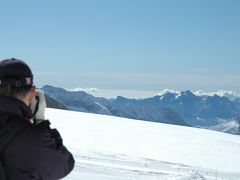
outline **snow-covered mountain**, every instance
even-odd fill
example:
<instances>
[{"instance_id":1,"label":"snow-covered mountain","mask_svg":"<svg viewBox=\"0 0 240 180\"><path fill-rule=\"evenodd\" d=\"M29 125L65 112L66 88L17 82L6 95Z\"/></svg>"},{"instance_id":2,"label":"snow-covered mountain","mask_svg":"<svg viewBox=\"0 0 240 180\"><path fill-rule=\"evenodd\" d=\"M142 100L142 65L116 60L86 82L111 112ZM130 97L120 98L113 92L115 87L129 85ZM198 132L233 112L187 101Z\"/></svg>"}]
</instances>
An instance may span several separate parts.
<instances>
[{"instance_id":1,"label":"snow-covered mountain","mask_svg":"<svg viewBox=\"0 0 240 180\"><path fill-rule=\"evenodd\" d=\"M157 97L161 100L159 100L159 104L162 106L171 108L180 114L181 117L183 117L184 121L194 126L199 125L209 125L218 124L220 118L221 119L228 119L238 115L240 111L236 108L235 104L226 97L216 96L218 95L210 96L198 96L194 94L190 91L184 91L179 94L166 93L161 96Z\"/></svg>"},{"instance_id":2,"label":"snow-covered mountain","mask_svg":"<svg viewBox=\"0 0 240 180\"><path fill-rule=\"evenodd\" d=\"M219 124L214 126L206 127L209 129L210 129L223 132L229 133L231 134L240 135L240 116L239 116L232 118L228 120L225 120Z\"/></svg>"},{"instance_id":3,"label":"snow-covered mountain","mask_svg":"<svg viewBox=\"0 0 240 180\"><path fill-rule=\"evenodd\" d=\"M87 92L81 91L67 91L63 88L55 87L47 85L40 89L42 90L49 96L54 99L55 99L64 105L69 109L77 111L94 113L101 114L111 115L111 112L104 106L108 104L108 100L107 100L103 98L98 98L86 93Z\"/></svg>"},{"instance_id":4,"label":"snow-covered mountain","mask_svg":"<svg viewBox=\"0 0 240 180\"><path fill-rule=\"evenodd\" d=\"M216 95L222 97L227 97L232 101L238 98L240 98L240 92L232 91L227 91L223 90L208 92L201 90L197 90L199 91L192 91L193 94L197 96L212 96ZM168 89L165 89L160 92L156 94L160 96L167 93L168 93L168 92L173 94L180 95L181 93L181 91L172 90Z\"/></svg>"},{"instance_id":5,"label":"snow-covered mountain","mask_svg":"<svg viewBox=\"0 0 240 180\"><path fill-rule=\"evenodd\" d=\"M110 111L111 111L113 115L121 117L128 117L126 118L145 120L164 123L182 125L187 125L182 119L177 112L168 107L164 107L160 106L157 104L150 104L152 103L147 104L143 103L138 103L141 101L137 100L133 100L118 96L116 99L112 100L109 106L108 107Z\"/></svg>"},{"instance_id":6,"label":"snow-covered mountain","mask_svg":"<svg viewBox=\"0 0 240 180\"><path fill-rule=\"evenodd\" d=\"M142 99L130 99L119 96L114 99L99 98L82 91L67 91L61 88L57 88L52 86L44 86L42 89L47 95L63 104L69 109L77 111L86 112L124 117L134 119L138 119L180 125L188 125L206 128L210 126L213 127L218 125L224 121L226 126L230 126L229 121L240 114L240 99L236 99L232 101L227 97L215 95L207 96L202 95L197 95L188 90L180 92L168 91L153 97ZM224 130L221 128L215 128L219 130Z\"/></svg>"},{"instance_id":7,"label":"snow-covered mountain","mask_svg":"<svg viewBox=\"0 0 240 180\"><path fill-rule=\"evenodd\" d=\"M82 179L95 180L103 179L104 180L153 180L157 179L174 180L218 180L240 180L240 136L233 135L204 129L150 122L134 120L110 116L53 109L46 109L46 116L51 122L52 126L58 129L63 137L64 143L73 153L76 161L76 165L72 173L64 179L69 180L78 180Z\"/></svg>"},{"instance_id":8,"label":"snow-covered mountain","mask_svg":"<svg viewBox=\"0 0 240 180\"><path fill-rule=\"evenodd\" d=\"M134 104L131 103L131 100L126 99L127 103L122 103L124 97L118 97L117 99L113 99L109 100L109 99L95 97L82 91L67 91L64 89L51 86L44 86L42 89L47 95L65 105L68 109L77 111L94 113L99 114L111 115L130 118L133 119L138 119L159 122L173 124L183 125L187 125L182 119L175 111L170 108L166 107L162 107L154 105Z\"/></svg>"},{"instance_id":9,"label":"snow-covered mountain","mask_svg":"<svg viewBox=\"0 0 240 180\"><path fill-rule=\"evenodd\" d=\"M178 94L167 92L160 96L155 96L150 98L142 99L130 99L119 97L114 102L120 106L126 105L133 106L152 107L169 108L177 112L181 116L184 121L193 126L204 125L215 125L219 123L219 119L228 119L238 115L240 112L233 102L226 97L221 97L216 95L212 96L198 96L194 94L190 90L184 91Z\"/></svg>"}]
</instances>

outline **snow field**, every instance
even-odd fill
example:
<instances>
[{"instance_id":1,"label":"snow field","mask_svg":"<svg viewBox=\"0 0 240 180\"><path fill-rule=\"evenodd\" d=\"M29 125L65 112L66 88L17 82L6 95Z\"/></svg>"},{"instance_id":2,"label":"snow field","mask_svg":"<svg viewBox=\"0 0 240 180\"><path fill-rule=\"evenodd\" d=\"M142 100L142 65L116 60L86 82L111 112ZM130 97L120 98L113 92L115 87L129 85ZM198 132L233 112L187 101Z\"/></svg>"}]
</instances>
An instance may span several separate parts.
<instances>
[{"instance_id":1,"label":"snow field","mask_svg":"<svg viewBox=\"0 0 240 180\"><path fill-rule=\"evenodd\" d=\"M99 179L109 180L138 179L142 180L161 179L185 180L196 179L224 179L235 180L240 179L240 146L240 137L232 135L208 130L179 126L126 119L116 117L92 114L52 109L47 109L47 116L52 123L52 127L56 127L60 132L63 137L65 145L73 152L76 162L76 166L74 170L65 180L82 179L88 179L92 180Z\"/></svg>"}]
</instances>

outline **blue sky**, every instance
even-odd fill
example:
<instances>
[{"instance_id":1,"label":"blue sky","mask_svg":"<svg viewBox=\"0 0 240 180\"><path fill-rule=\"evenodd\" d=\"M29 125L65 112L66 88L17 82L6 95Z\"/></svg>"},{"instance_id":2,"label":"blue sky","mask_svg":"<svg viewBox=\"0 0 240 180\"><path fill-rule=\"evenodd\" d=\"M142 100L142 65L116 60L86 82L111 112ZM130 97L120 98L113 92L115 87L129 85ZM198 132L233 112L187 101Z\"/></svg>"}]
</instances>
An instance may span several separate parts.
<instances>
[{"instance_id":1,"label":"blue sky","mask_svg":"<svg viewBox=\"0 0 240 180\"><path fill-rule=\"evenodd\" d=\"M39 86L50 84L67 88L86 87L94 87L102 89L111 89L157 91L165 88L181 90L187 89L212 91L222 89L239 91L240 85L240 74L239 70L240 64L240 1L236 0L164 0L52 0L43 0L39 1L27 0L11 0L7 1L0 1L0 58L16 57L25 60L35 72L35 83Z\"/></svg>"}]
</instances>

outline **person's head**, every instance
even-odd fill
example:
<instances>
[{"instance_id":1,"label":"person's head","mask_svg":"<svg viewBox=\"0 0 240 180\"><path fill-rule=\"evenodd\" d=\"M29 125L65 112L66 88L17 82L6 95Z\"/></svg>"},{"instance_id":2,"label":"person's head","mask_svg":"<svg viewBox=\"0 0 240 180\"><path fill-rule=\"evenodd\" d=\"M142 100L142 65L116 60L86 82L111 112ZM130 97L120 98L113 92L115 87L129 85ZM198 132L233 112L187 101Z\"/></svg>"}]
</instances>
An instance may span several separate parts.
<instances>
[{"instance_id":1,"label":"person's head","mask_svg":"<svg viewBox=\"0 0 240 180\"><path fill-rule=\"evenodd\" d=\"M30 68L29 67L26 63L20 60L12 58L13 59L7 59L0 61L0 96L3 96L14 97L21 100L27 105L29 105L32 101L35 96L35 92L36 90L34 85L33 84L33 75Z\"/></svg>"}]
</instances>

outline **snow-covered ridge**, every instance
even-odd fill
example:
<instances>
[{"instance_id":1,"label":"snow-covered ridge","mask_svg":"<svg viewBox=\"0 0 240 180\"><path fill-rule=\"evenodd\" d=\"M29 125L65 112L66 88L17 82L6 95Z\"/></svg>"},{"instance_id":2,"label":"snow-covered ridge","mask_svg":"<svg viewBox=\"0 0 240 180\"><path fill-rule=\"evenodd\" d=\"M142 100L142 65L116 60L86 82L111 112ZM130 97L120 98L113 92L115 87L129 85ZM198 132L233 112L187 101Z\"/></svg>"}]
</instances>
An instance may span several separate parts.
<instances>
[{"instance_id":1,"label":"snow-covered ridge","mask_svg":"<svg viewBox=\"0 0 240 180\"><path fill-rule=\"evenodd\" d=\"M227 121L239 115L240 105L239 99L232 101L224 96L197 96L188 90L177 93L172 90L165 90L162 95L144 99L130 99L120 96L115 99L98 98L83 91L67 91L64 89L51 86L44 86L42 89L47 95L56 100L61 104L71 110L83 112L110 115L127 118L158 122L179 125L187 125L206 128L217 125L224 120ZM225 131L225 129L219 129L222 131L230 133L240 134L240 130L232 131Z\"/></svg>"},{"instance_id":2,"label":"snow-covered ridge","mask_svg":"<svg viewBox=\"0 0 240 180\"><path fill-rule=\"evenodd\" d=\"M216 95L221 97L225 97L223 96L230 98L228 99L233 100L239 98L240 98L240 92L230 91L220 90L216 91L208 92L202 90L198 90L196 91L192 91L192 92L194 95L202 97L203 96L212 96ZM176 97L177 97L181 95L181 91L173 90L169 89L165 89L156 94L160 96L161 96L167 93L171 93L176 95Z\"/></svg>"},{"instance_id":3,"label":"snow-covered ridge","mask_svg":"<svg viewBox=\"0 0 240 180\"><path fill-rule=\"evenodd\" d=\"M107 155L113 155L116 159L116 172L119 167L122 171L125 167L129 170L136 168L140 171L149 167L139 166L131 166L135 163L138 163L143 160L147 160L157 161L162 166L168 166L167 163L179 166L190 167L189 172L184 168L180 169L185 173L181 177L193 173L190 169L194 169L200 180L200 175L207 179L207 172L218 172L218 177L230 177L235 180L240 179L240 136L233 135L202 129L180 126L157 123L141 121L109 116L86 113L52 109L47 109L47 117L52 122L52 126L58 128L63 137L64 142L67 147L72 150L77 161L77 165L74 174L75 178L82 173L79 171L88 169L87 173L96 175L94 172L106 175L112 174L111 178L104 178L113 180L115 176L112 171L115 165L111 165L109 172L96 172L96 168L100 171L102 166L109 166L109 160L106 159ZM175 168L175 171L169 167L168 171L172 172L174 177L179 177L178 170L179 168ZM126 158L123 164L119 163L119 156ZM98 161L103 156L106 161ZM94 158L91 156L88 154L94 154ZM110 164L115 159L112 158ZM93 180L101 178L99 176ZM86 159L82 158L86 155ZM200 169L204 170L205 174Z\"/></svg>"},{"instance_id":4,"label":"snow-covered ridge","mask_svg":"<svg viewBox=\"0 0 240 180\"><path fill-rule=\"evenodd\" d=\"M175 96L179 96L181 95L181 91L170 89L163 89L162 91L156 92L158 91L154 91L132 90L118 90L104 89L85 87L87 88L77 87L79 88L68 89L68 91L73 91L71 92L78 91L83 91L87 93L91 94L98 97L112 98L116 98L118 96L123 96L129 98L137 98L135 99L143 98L147 98L152 97L157 95L161 96L167 93L171 93L177 95ZM212 96L216 95L222 97L224 96L229 98L229 99L233 100L237 98L240 98L240 92L223 90L214 91L210 91L198 90L196 91L192 91L193 94L197 96Z\"/></svg>"}]
</instances>

